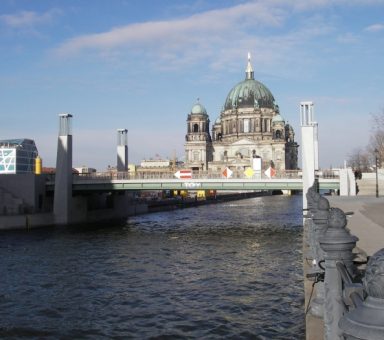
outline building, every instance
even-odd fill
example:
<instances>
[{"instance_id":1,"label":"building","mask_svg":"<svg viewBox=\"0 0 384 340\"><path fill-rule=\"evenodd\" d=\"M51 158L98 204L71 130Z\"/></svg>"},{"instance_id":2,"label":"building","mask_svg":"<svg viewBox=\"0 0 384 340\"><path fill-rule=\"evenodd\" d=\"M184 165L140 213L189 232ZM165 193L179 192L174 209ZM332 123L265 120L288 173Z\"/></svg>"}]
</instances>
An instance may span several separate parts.
<instances>
[{"instance_id":1,"label":"building","mask_svg":"<svg viewBox=\"0 0 384 340\"><path fill-rule=\"evenodd\" d=\"M76 167L71 171L74 173L76 173L80 175L87 175L94 174L98 171L94 168L92 168L84 165L80 167Z\"/></svg>"},{"instance_id":2,"label":"building","mask_svg":"<svg viewBox=\"0 0 384 340\"><path fill-rule=\"evenodd\" d=\"M18 139L0 140L0 174L13 174L34 173L35 161L38 155L38 151L34 141L30 139L24 139Z\"/></svg>"},{"instance_id":3,"label":"building","mask_svg":"<svg viewBox=\"0 0 384 340\"><path fill-rule=\"evenodd\" d=\"M220 114L212 126L212 136L210 132L210 122L208 114L204 106L198 101L193 107L187 119L187 130L185 146L186 162L186 167L196 170L204 170L221 171L227 167L233 170L244 170L248 168L255 168L255 164L261 164L261 169L267 169L270 165L277 170L297 169L298 159L298 144L294 141L295 134L293 129L280 114L279 109L271 92L265 85L254 79L254 73L251 63L250 55L248 55L248 62L245 74L245 79L233 87L227 96ZM255 158L262 162L254 162Z\"/></svg>"},{"instance_id":4,"label":"building","mask_svg":"<svg viewBox=\"0 0 384 340\"><path fill-rule=\"evenodd\" d=\"M142 160L140 166L137 166L134 173L130 173L137 176L140 178L150 178L154 176L166 178L169 177L169 174L173 174L178 168L182 167L183 163L179 161L174 158L173 160L165 159L158 159Z\"/></svg>"}]
</instances>

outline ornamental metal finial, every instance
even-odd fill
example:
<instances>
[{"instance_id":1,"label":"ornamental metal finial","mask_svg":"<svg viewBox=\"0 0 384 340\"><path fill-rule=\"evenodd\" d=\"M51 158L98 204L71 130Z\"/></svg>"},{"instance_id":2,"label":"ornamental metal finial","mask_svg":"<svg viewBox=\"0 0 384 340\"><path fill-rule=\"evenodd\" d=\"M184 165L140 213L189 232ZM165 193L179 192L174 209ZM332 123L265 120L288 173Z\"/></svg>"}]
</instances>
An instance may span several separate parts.
<instances>
[{"instance_id":1,"label":"ornamental metal finial","mask_svg":"<svg viewBox=\"0 0 384 340\"><path fill-rule=\"evenodd\" d=\"M330 205L328 200L324 197L320 197L317 204L318 204L318 210L328 211L330 209Z\"/></svg>"},{"instance_id":2,"label":"ornamental metal finial","mask_svg":"<svg viewBox=\"0 0 384 340\"><path fill-rule=\"evenodd\" d=\"M339 229L345 228L346 224L347 226L347 221L345 213L340 209L338 208L331 208L329 213L328 222L329 227L336 228L341 228Z\"/></svg>"},{"instance_id":3,"label":"ornamental metal finial","mask_svg":"<svg viewBox=\"0 0 384 340\"><path fill-rule=\"evenodd\" d=\"M251 55L249 51L248 54L248 62L246 72L246 79L254 79L254 73L251 62Z\"/></svg>"},{"instance_id":4,"label":"ornamental metal finial","mask_svg":"<svg viewBox=\"0 0 384 340\"><path fill-rule=\"evenodd\" d=\"M384 299L384 248L383 248L370 257L369 261L367 265L365 275L363 279L364 288L369 296L376 298Z\"/></svg>"}]
</instances>

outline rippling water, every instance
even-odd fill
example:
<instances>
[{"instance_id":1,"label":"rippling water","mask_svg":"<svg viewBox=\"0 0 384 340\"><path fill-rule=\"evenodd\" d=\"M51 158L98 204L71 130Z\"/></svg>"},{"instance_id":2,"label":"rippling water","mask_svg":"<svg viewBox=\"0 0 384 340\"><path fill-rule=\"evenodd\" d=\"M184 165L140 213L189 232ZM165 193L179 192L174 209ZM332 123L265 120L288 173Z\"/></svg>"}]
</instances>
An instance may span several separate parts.
<instances>
[{"instance_id":1,"label":"rippling water","mask_svg":"<svg viewBox=\"0 0 384 340\"><path fill-rule=\"evenodd\" d=\"M302 339L305 333L302 261L302 238L301 197L272 196L138 216L129 219L126 225L107 225L95 228L80 226L76 227L35 230L28 232L4 232L0 234L0 338L74 339L146 338L271 339Z\"/></svg>"}]
</instances>

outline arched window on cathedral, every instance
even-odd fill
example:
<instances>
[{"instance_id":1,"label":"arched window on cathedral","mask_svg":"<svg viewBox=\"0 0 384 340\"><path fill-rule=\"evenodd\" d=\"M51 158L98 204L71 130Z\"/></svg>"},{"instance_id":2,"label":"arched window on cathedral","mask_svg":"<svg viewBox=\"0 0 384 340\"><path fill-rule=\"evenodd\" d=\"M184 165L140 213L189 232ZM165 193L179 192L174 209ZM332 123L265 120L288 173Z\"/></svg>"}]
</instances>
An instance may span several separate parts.
<instances>
[{"instance_id":1,"label":"arched window on cathedral","mask_svg":"<svg viewBox=\"0 0 384 340\"><path fill-rule=\"evenodd\" d=\"M278 130L276 132L275 138L277 139L281 139L281 132L282 131Z\"/></svg>"},{"instance_id":2,"label":"arched window on cathedral","mask_svg":"<svg viewBox=\"0 0 384 340\"><path fill-rule=\"evenodd\" d=\"M193 127L193 131L194 133L199 132L199 125L198 124L194 124Z\"/></svg>"}]
</instances>

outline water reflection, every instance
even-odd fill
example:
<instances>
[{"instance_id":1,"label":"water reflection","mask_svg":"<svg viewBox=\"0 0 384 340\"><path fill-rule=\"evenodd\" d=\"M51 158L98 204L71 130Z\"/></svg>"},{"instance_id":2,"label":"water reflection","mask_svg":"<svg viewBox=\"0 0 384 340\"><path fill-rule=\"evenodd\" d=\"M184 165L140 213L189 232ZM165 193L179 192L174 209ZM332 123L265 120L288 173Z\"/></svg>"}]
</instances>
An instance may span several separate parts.
<instances>
[{"instance_id":1,"label":"water reflection","mask_svg":"<svg viewBox=\"0 0 384 340\"><path fill-rule=\"evenodd\" d=\"M2 259L0 269L4 277L0 284L0 336L11 338L115 338L218 338L293 339L304 338L301 238L301 197L275 197L274 196L133 217L123 226L60 228L27 232L10 232L1 234L0 253Z\"/></svg>"}]
</instances>

